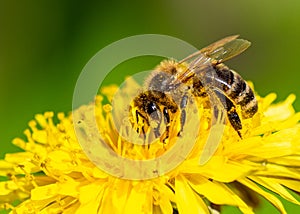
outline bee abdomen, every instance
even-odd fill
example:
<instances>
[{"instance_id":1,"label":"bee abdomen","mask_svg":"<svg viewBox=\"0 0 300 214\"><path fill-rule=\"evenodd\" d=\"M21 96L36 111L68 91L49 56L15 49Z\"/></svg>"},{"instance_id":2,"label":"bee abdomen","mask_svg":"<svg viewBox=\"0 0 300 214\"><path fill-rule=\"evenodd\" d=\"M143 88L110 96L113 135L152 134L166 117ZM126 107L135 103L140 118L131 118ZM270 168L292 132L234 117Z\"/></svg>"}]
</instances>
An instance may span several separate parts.
<instances>
[{"instance_id":1,"label":"bee abdomen","mask_svg":"<svg viewBox=\"0 0 300 214\"><path fill-rule=\"evenodd\" d=\"M245 118L250 118L257 112L258 108L257 100L256 99L253 91L247 83L243 80L245 84L245 90L244 90L234 99L237 104L241 106L242 112L242 116Z\"/></svg>"},{"instance_id":2,"label":"bee abdomen","mask_svg":"<svg viewBox=\"0 0 300 214\"><path fill-rule=\"evenodd\" d=\"M216 72L216 73L222 88L226 95L233 100L235 104L240 105L242 110L242 114L243 118L250 118L257 112L258 108L256 99L253 91L243 78L238 74L223 64L219 64L215 66Z\"/></svg>"}]
</instances>

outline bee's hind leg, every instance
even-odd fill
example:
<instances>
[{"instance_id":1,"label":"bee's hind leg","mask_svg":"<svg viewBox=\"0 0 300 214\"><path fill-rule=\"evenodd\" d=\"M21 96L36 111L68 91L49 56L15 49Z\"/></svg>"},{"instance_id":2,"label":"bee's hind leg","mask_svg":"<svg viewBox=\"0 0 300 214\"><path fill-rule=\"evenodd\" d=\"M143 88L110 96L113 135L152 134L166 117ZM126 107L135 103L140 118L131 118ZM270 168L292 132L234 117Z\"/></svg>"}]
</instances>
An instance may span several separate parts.
<instances>
[{"instance_id":1,"label":"bee's hind leg","mask_svg":"<svg viewBox=\"0 0 300 214\"><path fill-rule=\"evenodd\" d=\"M232 126L235 130L239 136L241 139L242 137L242 136L240 132L240 131L242 128L242 124L239 116L236 111L235 107L234 107L229 110L227 110L227 115L230 122Z\"/></svg>"},{"instance_id":2,"label":"bee's hind leg","mask_svg":"<svg viewBox=\"0 0 300 214\"><path fill-rule=\"evenodd\" d=\"M230 123L235 130L239 136L241 139L242 137L240 131L242 128L242 124L239 116L237 112L236 111L236 107L235 105L230 99L220 92L216 90L215 92L216 94L219 98L227 112L227 116Z\"/></svg>"}]
</instances>

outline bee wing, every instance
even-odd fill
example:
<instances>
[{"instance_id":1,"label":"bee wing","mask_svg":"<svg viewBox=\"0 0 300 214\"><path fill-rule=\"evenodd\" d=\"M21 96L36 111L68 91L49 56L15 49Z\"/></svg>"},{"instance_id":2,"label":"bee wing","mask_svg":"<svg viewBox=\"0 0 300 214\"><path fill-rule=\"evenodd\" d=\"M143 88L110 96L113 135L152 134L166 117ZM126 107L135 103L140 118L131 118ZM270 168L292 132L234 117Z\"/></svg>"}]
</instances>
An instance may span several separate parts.
<instances>
[{"instance_id":1,"label":"bee wing","mask_svg":"<svg viewBox=\"0 0 300 214\"><path fill-rule=\"evenodd\" d=\"M242 39L238 39L238 35L234 35L222 39L217 41L195 53L194 53L180 61L180 63L187 61L199 55L203 54L209 58L219 60L217 61L223 62L230 59L246 50L251 44L249 41Z\"/></svg>"},{"instance_id":2,"label":"bee wing","mask_svg":"<svg viewBox=\"0 0 300 214\"><path fill-rule=\"evenodd\" d=\"M171 81L171 85L174 84L184 83L188 81L192 76L198 73L199 74L205 67L209 66L211 59L219 60L219 62L223 62L230 59L237 55L238 55L248 48L252 44L248 41L243 39L238 39L238 35L234 35L222 39L202 49L197 52L193 54L178 62L181 63L194 59L189 65L187 69L176 75L178 76Z\"/></svg>"},{"instance_id":3,"label":"bee wing","mask_svg":"<svg viewBox=\"0 0 300 214\"><path fill-rule=\"evenodd\" d=\"M171 84L177 85L178 84L185 83L191 78L195 75L198 76L200 76L202 71L205 71L209 69L213 69L210 62L210 59L205 56L202 54L200 55L199 53L199 56L194 60L190 63L187 69L177 74L176 79L175 77L173 81Z\"/></svg>"}]
</instances>

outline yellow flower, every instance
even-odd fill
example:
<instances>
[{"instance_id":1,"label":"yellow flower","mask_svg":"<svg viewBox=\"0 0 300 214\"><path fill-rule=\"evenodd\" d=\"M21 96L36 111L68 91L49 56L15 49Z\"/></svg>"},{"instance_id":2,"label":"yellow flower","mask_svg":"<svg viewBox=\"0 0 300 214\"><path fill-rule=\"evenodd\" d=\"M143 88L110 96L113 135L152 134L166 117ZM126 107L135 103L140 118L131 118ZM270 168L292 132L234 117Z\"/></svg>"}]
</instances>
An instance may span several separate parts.
<instances>
[{"instance_id":1,"label":"yellow flower","mask_svg":"<svg viewBox=\"0 0 300 214\"><path fill-rule=\"evenodd\" d=\"M300 114L295 112L292 106L296 96L290 95L283 103L273 104L276 94L270 94L264 98L257 96L259 111L254 117L243 121L242 140L230 125L226 125L222 140L217 150L205 165L199 165L199 159L210 128L205 119L209 120L210 113L200 109L204 122L200 124L199 136L194 148L186 159L179 166L167 173L149 180L128 180L115 177L100 169L87 158L79 143L74 130L76 123L72 121L72 115L66 116L60 112L57 116L59 123L53 121L54 116L52 112L36 115L35 120L29 122L30 129L25 130L27 141L17 138L12 142L25 151L6 155L5 159L0 161L0 176L6 177L5 181L0 182L0 208L11 210L12 213L96 213L133 214L144 213L169 214L177 212L181 214L198 213L218 213L219 206L225 205L236 206L244 213L253 213L256 205L255 195L259 195L267 199L282 213L287 213L277 195L296 204L300 204L286 188L300 192L300 127L298 123ZM154 158L163 154L176 143L178 124L173 124L168 143L163 143L159 141L147 146L132 144L122 138L112 125L112 108L110 104L103 104L103 96L97 96L95 104L97 121L100 131L105 135L105 141L114 152L118 155L136 160L142 160ZM91 104L79 108L72 114L78 114L86 123L93 114ZM113 86L103 88L102 92L110 101L117 88Z\"/></svg>"}]
</instances>

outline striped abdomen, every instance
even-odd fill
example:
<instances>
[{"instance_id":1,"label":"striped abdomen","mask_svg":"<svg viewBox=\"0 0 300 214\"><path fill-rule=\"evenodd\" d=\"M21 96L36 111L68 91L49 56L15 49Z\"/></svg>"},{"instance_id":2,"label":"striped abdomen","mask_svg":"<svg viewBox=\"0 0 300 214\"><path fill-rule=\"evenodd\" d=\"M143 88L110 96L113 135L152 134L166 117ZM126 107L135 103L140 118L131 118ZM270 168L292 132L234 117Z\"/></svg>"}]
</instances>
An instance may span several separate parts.
<instances>
[{"instance_id":1,"label":"striped abdomen","mask_svg":"<svg viewBox=\"0 0 300 214\"><path fill-rule=\"evenodd\" d=\"M252 90L245 80L238 74L223 64L216 64L212 66L216 69L215 70L217 75L216 79L218 83L219 83L221 88L230 99L234 101L234 103L241 106L243 119L244 118L250 118L257 112L258 108L257 101Z\"/></svg>"}]
</instances>

